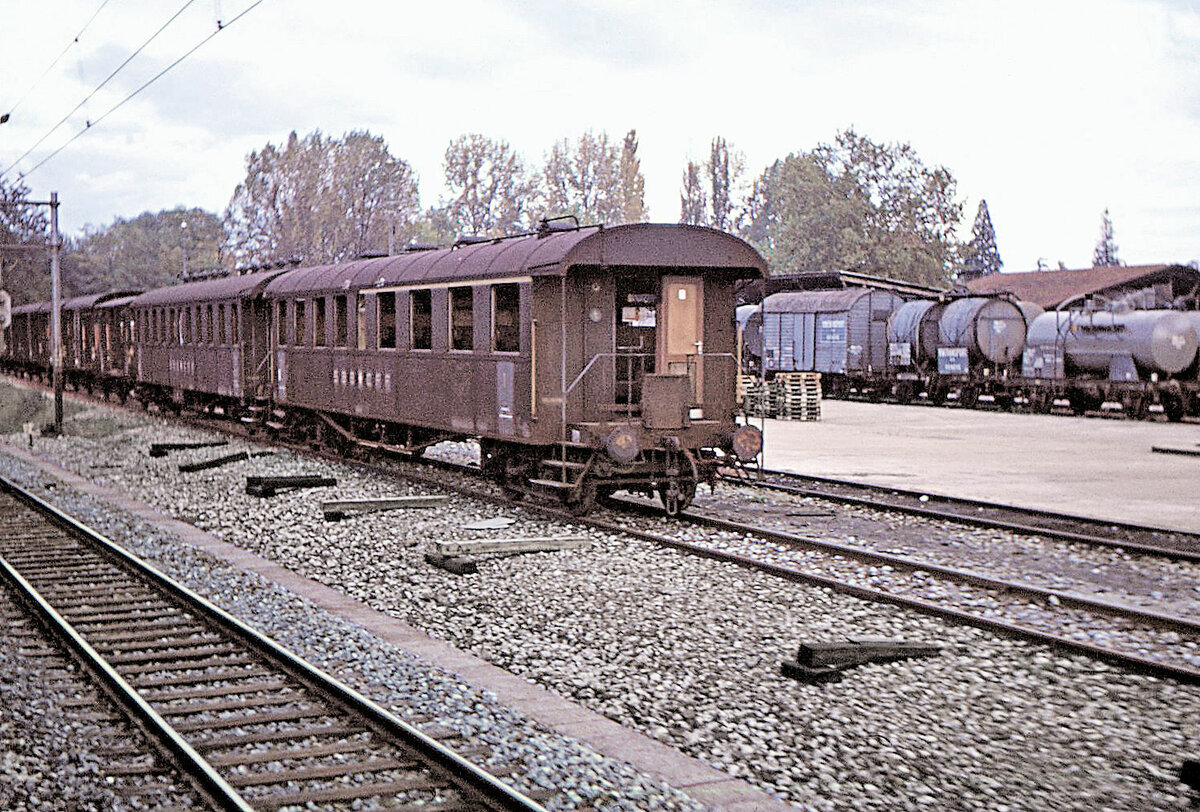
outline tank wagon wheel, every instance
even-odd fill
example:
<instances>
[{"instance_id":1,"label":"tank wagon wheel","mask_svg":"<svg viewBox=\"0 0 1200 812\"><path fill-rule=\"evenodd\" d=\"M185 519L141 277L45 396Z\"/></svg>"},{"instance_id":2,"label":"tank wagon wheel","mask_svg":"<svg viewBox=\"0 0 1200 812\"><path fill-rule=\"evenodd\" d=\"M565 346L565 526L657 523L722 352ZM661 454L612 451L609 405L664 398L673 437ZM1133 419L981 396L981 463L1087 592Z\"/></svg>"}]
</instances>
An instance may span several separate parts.
<instances>
[{"instance_id":1,"label":"tank wagon wheel","mask_svg":"<svg viewBox=\"0 0 1200 812\"><path fill-rule=\"evenodd\" d=\"M668 476L665 482L659 482L658 492L667 514L672 517L677 516L691 504L695 496L699 479L698 469L690 452L685 449L680 452L668 452L667 467Z\"/></svg>"},{"instance_id":2,"label":"tank wagon wheel","mask_svg":"<svg viewBox=\"0 0 1200 812\"><path fill-rule=\"evenodd\" d=\"M1175 395L1165 395L1162 402L1164 414L1169 422L1180 422L1184 416L1185 410L1185 405L1182 397Z\"/></svg>"}]
</instances>

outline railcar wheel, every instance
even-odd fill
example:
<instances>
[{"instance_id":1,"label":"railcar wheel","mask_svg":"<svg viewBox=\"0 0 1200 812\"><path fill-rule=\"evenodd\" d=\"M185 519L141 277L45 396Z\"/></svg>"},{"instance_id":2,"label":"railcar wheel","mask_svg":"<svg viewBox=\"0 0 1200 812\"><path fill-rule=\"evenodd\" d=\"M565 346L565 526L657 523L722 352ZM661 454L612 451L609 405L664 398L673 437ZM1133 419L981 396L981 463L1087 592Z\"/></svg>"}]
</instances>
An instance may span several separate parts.
<instances>
[{"instance_id":1,"label":"railcar wheel","mask_svg":"<svg viewBox=\"0 0 1200 812\"><path fill-rule=\"evenodd\" d=\"M694 457L685 449L672 459L668 458L668 476L665 482L659 483L658 492L667 514L673 517L678 515L691 504L695 497L699 476Z\"/></svg>"},{"instance_id":2,"label":"railcar wheel","mask_svg":"<svg viewBox=\"0 0 1200 812\"><path fill-rule=\"evenodd\" d=\"M514 502L521 501L527 494L526 482L529 478L531 467L529 461L521 458L507 455L495 463L497 478L503 493L509 500Z\"/></svg>"}]
</instances>

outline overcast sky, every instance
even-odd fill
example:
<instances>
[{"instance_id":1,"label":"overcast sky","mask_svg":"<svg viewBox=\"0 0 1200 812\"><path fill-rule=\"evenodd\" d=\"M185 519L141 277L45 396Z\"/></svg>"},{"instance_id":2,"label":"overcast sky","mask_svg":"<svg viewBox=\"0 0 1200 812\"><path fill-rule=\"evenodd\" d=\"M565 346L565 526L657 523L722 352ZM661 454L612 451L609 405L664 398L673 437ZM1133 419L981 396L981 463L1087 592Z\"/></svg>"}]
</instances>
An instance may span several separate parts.
<instances>
[{"instance_id":1,"label":"overcast sky","mask_svg":"<svg viewBox=\"0 0 1200 812\"><path fill-rule=\"evenodd\" d=\"M379 136L418 172L423 208L442 196L442 157L449 140L469 131L509 141L535 166L555 140L603 130L616 140L637 129L651 220L678 220L680 176L688 157L703 161L716 134L746 155L748 181L778 157L812 148L848 126L878 142L910 142L925 163L951 169L963 204L966 237L980 199L987 199L1006 271L1033 270L1039 261L1089 266L1105 207L1110 210L1121 259L1130 264L1200 260L1200 0L1000 0L869 0L625 1L457 0L450 2L267 0L230 25L254 0L194 0L171 26L16 167L38 200L57 190L66 232L182 205L222 212L244 172L248 152L318 128L333 137L361 128ZM0 130L0 171L12 165L158 29L187 0L110 0L32 94L18 103L104 0L0 0L0 112L14 111ZM158 81L34 170L35 165L216 29L218 19L229 26Z\"/></svg>"}]
</instances>

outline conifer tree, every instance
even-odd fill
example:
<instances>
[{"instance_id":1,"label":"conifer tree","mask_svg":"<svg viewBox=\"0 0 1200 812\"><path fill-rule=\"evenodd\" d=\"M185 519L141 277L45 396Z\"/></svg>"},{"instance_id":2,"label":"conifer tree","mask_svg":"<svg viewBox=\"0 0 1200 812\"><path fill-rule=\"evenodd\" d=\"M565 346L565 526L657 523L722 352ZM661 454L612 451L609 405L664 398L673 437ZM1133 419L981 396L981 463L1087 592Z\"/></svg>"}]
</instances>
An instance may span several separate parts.
<instances>
[{"instance_id":1,"label":"conifer tree","mask_svg":"<svg viewBox=\"0 0 1200 812\"><path fill-rule=\"evenodd\" d=\"M994 230L986 202L986 200L980 200L972 231L972 237L965 250L960 278L975 278L1000 272L1003 263L997 249Z\"/></svg>"},{"instance_id":2,"label":"conifer tree","mask_svg":"<svg viewBox=\"0 0 1200 812\"><path fill-rule=\"evenodd\" d=\"M1093 257L1093 265L1097 267L1117 267L1123 264L1118 257L1118 247L1115 243L1112 223L1108 208L1103 213L1100 239L1095 247Z\"/></svg>"}]
</instances>

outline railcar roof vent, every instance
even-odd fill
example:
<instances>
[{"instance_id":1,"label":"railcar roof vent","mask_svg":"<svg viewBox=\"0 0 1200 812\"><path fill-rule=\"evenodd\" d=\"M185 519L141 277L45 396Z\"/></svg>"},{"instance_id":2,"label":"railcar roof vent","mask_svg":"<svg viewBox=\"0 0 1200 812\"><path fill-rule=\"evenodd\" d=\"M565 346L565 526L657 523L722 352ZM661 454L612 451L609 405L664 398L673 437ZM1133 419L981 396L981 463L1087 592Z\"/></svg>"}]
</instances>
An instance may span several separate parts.
<instances>
[{"instance_id":1,"label":"railcar roof vent","mask_svg":"<svg viewBox=\"0 0 1200 812\"><path fill-rule=\"evenodd\" d=\"M372 259L381 258L389 256L388 251L372 250L360 252L356 258L361 260L365 259Z\"/></svg>"},{"instance_id":2,"label":"railcar roof vent","mask_svg":"<svg viewBox=\"0 0 1200 812\"><path fill-rule=\"evenodd\" d=\"M444 247L435 243L419 243L413 242L404 246L403 250L405 253L429 251L437 250Z\"/></svg>"},{"instance_id":3,"label":"railcar roof vent","mask_svg":"<svg viewBox=\"0 0 1200 812\"><path fill-rule=\"evenodd\" d=\"M539 223L537 233L538 237L544 237L553 233L579 230L580 226L578 219L575 214L568 214L549 218L542 218Z\"/></svg>"},{"instance_id":4,"label":"railcar roof vent","mask_svg":"<svg viewBox=\"0 0 1200 812\"><path fill-rule=\"evenodd\" d=\"M454 241L454 247L481 244L491 242L497 238L479 235L461 235Z\"/></svg>"}]
</instances>

